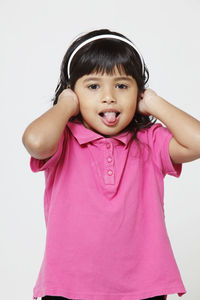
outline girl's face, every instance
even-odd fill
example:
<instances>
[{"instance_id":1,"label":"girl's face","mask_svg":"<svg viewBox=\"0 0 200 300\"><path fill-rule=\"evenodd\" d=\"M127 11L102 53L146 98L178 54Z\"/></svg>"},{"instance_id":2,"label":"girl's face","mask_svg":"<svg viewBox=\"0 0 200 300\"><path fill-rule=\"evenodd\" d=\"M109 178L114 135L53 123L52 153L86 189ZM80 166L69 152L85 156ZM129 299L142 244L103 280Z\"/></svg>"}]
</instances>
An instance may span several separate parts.
<instances>
[{"instance_id":1,"label":"girl's face","mask_svg":"<svg viewBox=\"0 0 200 300\"><path fill-rule=\"evenodd\" d=\"M80 105L80 112L83 118L83 122L85 127L90 129L105 136L113 136L119 133L130 123L134 116L136 109L138 94L138 87L136 81L132 76L128 76L124 73L120 73L116 67L113 75L94 73L87 75L85 75L78 79L74 87L74 91L78 97Z\"/></svg>"}]
</instances>

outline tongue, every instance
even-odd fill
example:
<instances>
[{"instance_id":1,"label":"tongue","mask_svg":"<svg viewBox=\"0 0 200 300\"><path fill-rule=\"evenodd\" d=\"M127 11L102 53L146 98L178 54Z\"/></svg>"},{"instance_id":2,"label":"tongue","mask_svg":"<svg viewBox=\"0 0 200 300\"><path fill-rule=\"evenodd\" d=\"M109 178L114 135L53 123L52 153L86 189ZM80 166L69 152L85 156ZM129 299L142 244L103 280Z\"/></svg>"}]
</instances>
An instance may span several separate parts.
<instances>
[{"instance_id":1,"label":"tongue","mask_svg":"<svg viewBox=\"0 0 200 300\"><path fill-rule=\"evenodd\" d=\"M116 113L114 112L105 112L104 115L104 120L105 118L107 122L114 122L116 119Z\"/></svg>"}]
</instances>

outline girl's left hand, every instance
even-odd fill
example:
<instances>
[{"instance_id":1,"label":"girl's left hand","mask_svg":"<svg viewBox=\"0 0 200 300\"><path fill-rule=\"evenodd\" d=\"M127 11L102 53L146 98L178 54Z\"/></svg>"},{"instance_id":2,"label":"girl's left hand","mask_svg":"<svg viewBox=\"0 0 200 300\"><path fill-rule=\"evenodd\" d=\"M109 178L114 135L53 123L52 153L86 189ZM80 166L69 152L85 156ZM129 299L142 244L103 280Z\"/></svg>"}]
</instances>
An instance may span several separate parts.
<instances>
[{"instance_id":1,"label":"girl's left hand","mask_svg":"<svg viewBox=\"0 0 200 300\"><path fill-rule=\"evenodd\" d=\"M155 91L154 91L151 89L147 89L142 93L140 95L138 105L138 112L145 115L151 115L151 109L150 111L151 106L151 102L154 101L155 97L157 97L158 96Z\"/></svg>"}]
</instances>

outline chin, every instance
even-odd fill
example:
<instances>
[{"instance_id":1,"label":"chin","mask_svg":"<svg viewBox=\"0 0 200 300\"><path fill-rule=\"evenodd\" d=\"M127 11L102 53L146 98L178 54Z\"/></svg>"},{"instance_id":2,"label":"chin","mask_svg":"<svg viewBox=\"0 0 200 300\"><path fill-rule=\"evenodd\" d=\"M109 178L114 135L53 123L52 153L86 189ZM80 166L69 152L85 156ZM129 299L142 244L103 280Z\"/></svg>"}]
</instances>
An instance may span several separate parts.
<instances>
[{"instance_id":1,"label":"chin","mask_svg":"<svg viewBox=\"0 0 200 300\"><path fill-rule=\"evenodd\" d=\"M119 126L113 127L115 126L111 127L108 127L105 125L100 124L100 126L93 127L88 124L89 123L84 122L84 126L89 129L105 137L114 136L121 132L123 130L119 124L117 125Z\"/></svg>"},{"instance_id":2,"label":"chin","mask_svg":"<svg viewBox=\"0 0 200 300\"><path fill-rule=\"evenodd\" d=\"M118 129L115 130L111 129L109 130L103 130L95 131L98 133L104 136L105 137L114 136L118 134L121 130L120 129L116 130Z\"/></svg>"}]
</instances>

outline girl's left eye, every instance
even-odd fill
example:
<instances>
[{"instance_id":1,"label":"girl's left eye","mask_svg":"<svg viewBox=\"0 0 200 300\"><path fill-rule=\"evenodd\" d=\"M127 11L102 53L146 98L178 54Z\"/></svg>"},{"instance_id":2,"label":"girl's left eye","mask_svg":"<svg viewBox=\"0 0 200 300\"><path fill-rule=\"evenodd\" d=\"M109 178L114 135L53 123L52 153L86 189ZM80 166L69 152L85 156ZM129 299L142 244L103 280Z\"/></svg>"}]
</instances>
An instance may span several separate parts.
<instances>
[{"instance_id":1,"label":"girl's left eye","mask_svg":"<svg viewBox=\"0 0 200 300\"><path fill-rule=\"evenodd\" d=\"M117 87L121 89L127 89L129 87L127 85L123 84L117 84Z\"/></svg>"}]
</instances>

